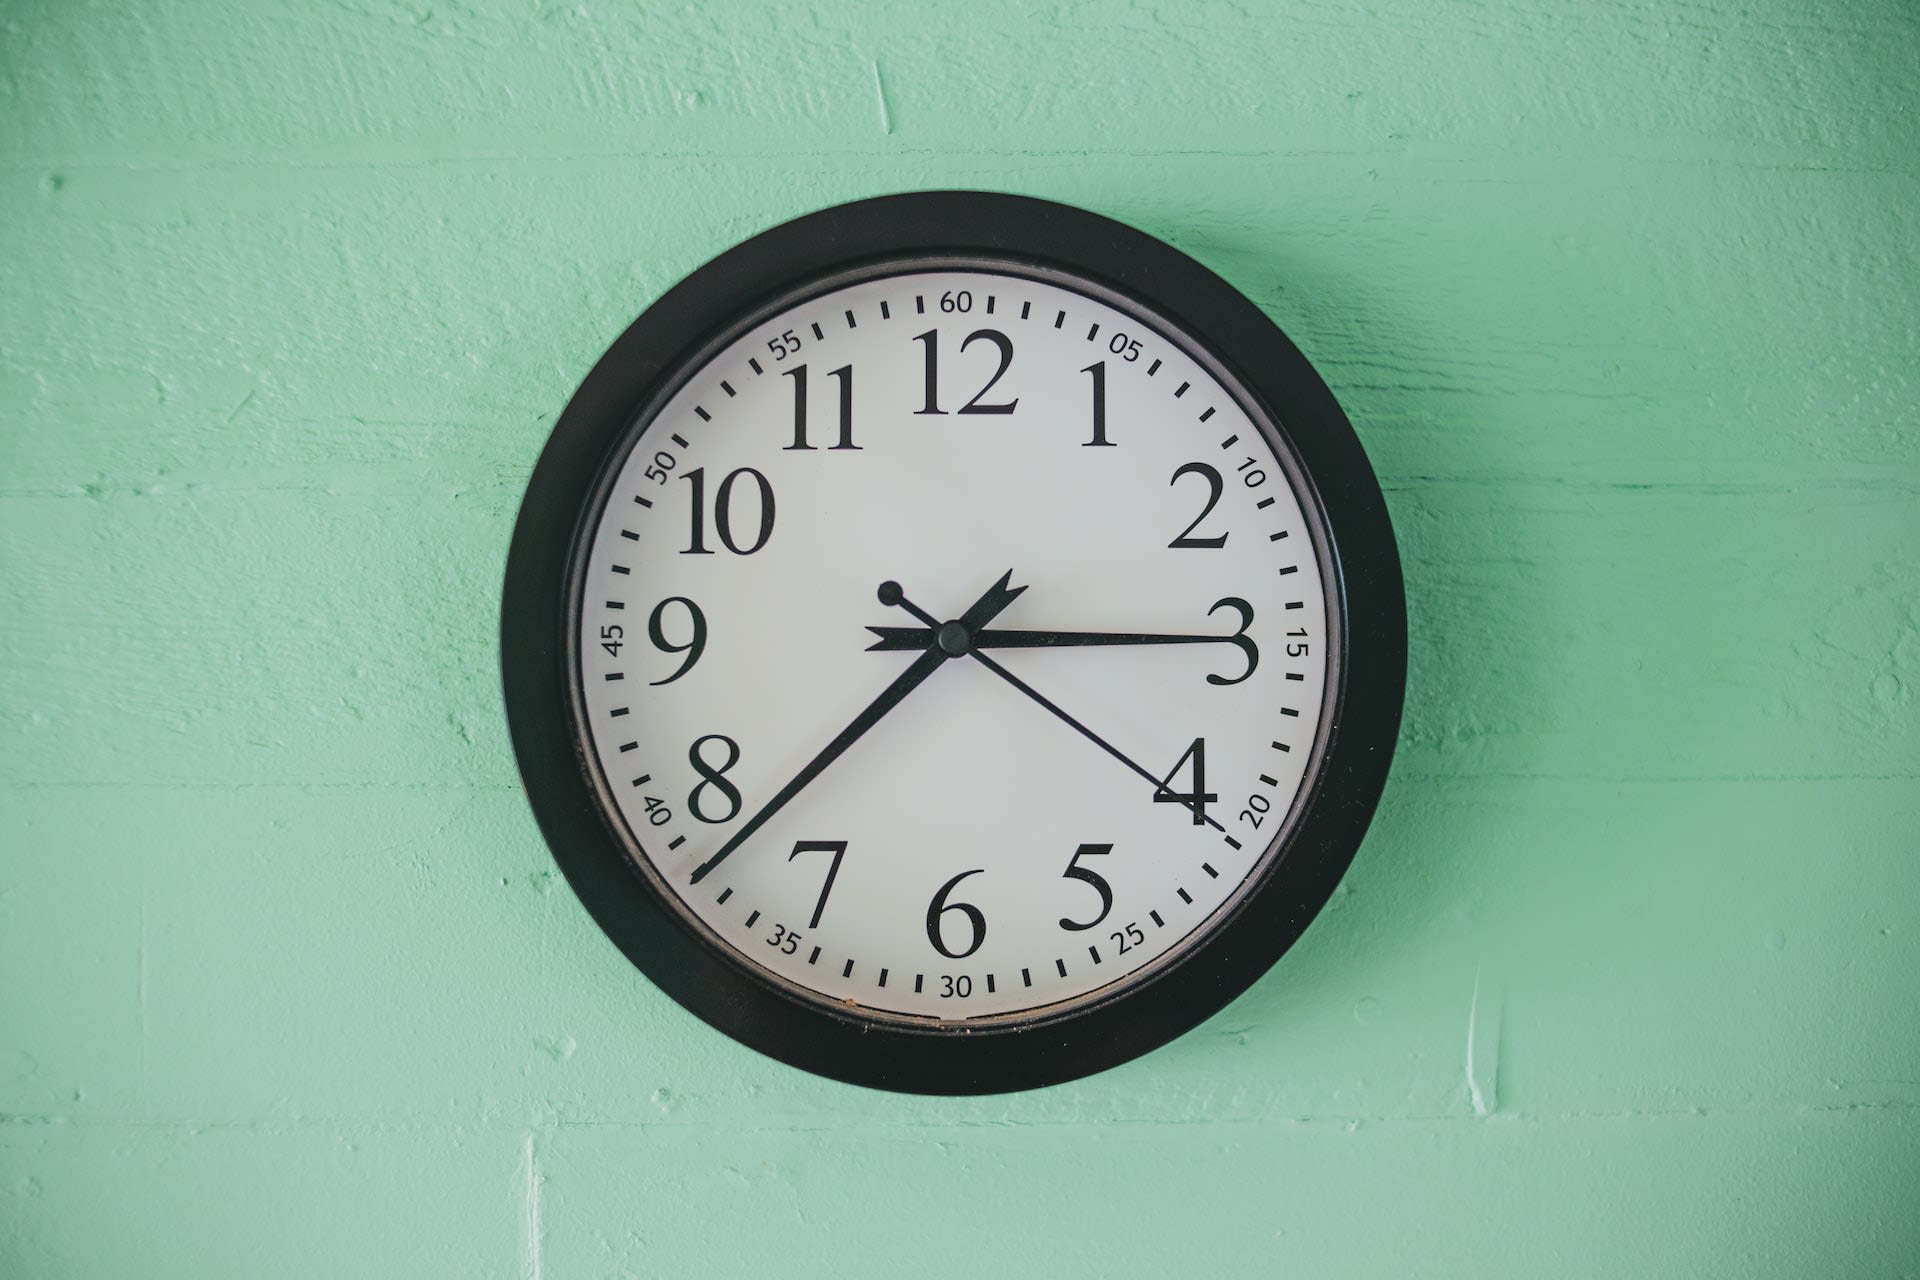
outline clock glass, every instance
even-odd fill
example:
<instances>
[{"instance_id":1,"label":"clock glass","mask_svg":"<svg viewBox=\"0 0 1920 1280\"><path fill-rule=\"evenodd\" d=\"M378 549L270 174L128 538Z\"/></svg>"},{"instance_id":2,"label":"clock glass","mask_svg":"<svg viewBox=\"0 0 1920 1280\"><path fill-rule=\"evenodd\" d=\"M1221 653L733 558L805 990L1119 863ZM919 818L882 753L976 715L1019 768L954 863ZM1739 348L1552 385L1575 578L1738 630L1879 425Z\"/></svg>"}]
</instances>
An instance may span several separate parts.
<instances>
[{"instance_id":1,"label":"clock glass","mask_svg":"<svg viewBox=\"0 0 1920 1280\"><path fill-rule=\"evenodd\" d=\"M1354 854L1385 784L1405 685L1405 612L1397 555L1380 488L1343 412L1304 358L1249 300L1184 254L1119 223L1059 204L989 192L924 192L859 201L794 220L735 245L652 304L601 358L562 414L529 481L509 555L502 607L502 665L508 718L527 795L556 860L599 926L647 976L705 1021L781 1060L848 1081L923 1092L991 1092L1068 1080L1148 1051L1211 1015L1265 972L1315 916Z\"/></svg>"},{"instance_id":2,"label":"clock glass","mask_svg":"<svg viewBox=\"0 0 1920 1280\"><path fill-rule=\"evenodd\" d=\"M781 301L715 347L639 422L580 544L575 642L580 731L637 866L687 918L746 963L809 997L905 1019L970 1020L1029 1016L1093 999L1154 970L1236 904L1287 830L1326 720L1330 623L1314 500L1280 433L1233 380L1163 318L1059 273L982 260L860 269Z\"/></svg>"}]
</instances>

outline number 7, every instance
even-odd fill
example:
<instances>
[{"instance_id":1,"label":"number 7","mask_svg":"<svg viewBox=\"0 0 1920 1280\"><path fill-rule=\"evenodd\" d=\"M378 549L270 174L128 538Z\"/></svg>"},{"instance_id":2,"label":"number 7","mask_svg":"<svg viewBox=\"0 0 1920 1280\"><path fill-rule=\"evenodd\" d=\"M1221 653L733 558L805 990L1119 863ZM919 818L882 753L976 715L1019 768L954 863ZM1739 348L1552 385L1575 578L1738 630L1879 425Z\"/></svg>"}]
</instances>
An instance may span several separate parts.
<instances>
[{"instance_id":1,"label":"number 7","mask_svg":"<svg viewBox=\"0 0 1920 1280\"><path fill-rule=\"evenodd\" d=\"M801 853L825 851L831 851L834 855L808 926L810 928L817 928L848 843L848 841L798 841L789 855L789 861Z\"/></svg>"}]
</instances>

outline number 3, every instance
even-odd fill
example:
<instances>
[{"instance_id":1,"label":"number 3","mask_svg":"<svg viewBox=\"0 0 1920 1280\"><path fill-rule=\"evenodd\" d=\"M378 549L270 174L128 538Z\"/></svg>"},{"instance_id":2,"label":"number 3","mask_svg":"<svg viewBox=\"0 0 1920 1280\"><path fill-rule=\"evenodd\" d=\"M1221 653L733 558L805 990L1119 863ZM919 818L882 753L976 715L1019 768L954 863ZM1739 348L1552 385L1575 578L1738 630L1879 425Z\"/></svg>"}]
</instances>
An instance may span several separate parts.
<instances>
[{"instance_id":1,"label":"number 3","mask_svg":"<svg viewBox=\"0 0 1920 1280\"><path fill-rule=\"evenodd\" d=\"M1257 646L1244 634L1255 616L1252 607L1246 600L1229 596L1220 600L1208 610L1209 616L1223 607L1231 607L1240 614L1240 624L1233 636L1224 638L1242 650L1247 660L1246 669L1242 674L1231 679L1209 673L1206 678L1209 683L1219 686L1241 683L1252 675L1257 666L1259 656Z\"/></svg>"}]
</instances>

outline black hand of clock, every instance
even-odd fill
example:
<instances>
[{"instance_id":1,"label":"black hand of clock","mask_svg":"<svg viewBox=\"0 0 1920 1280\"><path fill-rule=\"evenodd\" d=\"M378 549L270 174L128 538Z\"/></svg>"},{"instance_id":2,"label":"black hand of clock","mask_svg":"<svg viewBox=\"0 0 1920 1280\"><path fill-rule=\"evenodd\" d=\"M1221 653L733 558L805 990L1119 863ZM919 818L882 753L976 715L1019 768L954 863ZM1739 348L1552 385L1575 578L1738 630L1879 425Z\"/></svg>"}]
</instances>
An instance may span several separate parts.
<instances>
[{"instance_id":1,"label":"black hand of clock","mask_svg":"<svg viewBox=\"0 0 1920 1280\"><path fill-rule=\"evenodd\" d=\"M1157 792L1167 789L1164 780L1154 776L1070 714L1000 664L969 646L962 650L1060 719L1142 778L1153 784ZM940 653L949 642L947 627L938 626L930 616L902 596L885 602L898 605L928 624L927 634L934 639L935 645L928 653ZM1195 808L1196 815L1216 830L1224 832L1224 827L1214 819ZM979 632L980 636L992 635L992 632Z\"/></svg>"},{"instance_id":2,"label":"black hand of clock","mask_svg":"<svg viewBox=\"0 0 1920 1280\"><path fill-rule=\"evenodd\" d=\"M917 659L708 859L693 870L689 881L698 883L923 681L954 654L935 645ZM1000 613L1027 588L1009 588L1010 570L965 612L958 622L968 633ZM878 593L881 603L892 604L904 599L897 582L882 583Z\"/></svg>"},{"instance_id":3,"label":"black hand of clock","mask_svg":"<svg viewBox=\"0 0 1920 1280\"><path fill-rule=\"evenodd\" d=\"M973 635L971 645L973 649L1220 643L1235 643L1240 637L1234 636L1032 630L1003 630L987 629ZM869 626L868 630L880 638L867 651L899 651L931 648L937 644L937 630L932 627L895 627Z\"/></svg>"}]
</instances>

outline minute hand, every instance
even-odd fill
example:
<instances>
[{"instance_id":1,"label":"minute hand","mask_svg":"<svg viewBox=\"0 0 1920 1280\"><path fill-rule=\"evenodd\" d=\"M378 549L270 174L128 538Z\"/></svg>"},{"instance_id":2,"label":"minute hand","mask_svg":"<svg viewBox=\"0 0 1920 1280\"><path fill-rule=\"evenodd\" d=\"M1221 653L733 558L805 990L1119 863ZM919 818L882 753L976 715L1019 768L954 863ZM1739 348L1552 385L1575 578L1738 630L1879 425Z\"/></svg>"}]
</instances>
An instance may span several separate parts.
<instances>
[{"instance_id":1,"label":"minute hand","mask_svg":"<svg viewBox=\"0 0 1920 1280\"><path fill-rule=\"evenodd\" d=\"M988 629L975 633L971 646L977 649L1221 643L1235 643L1239 636L1045 630L1008 630ZM880 638L867 648L871 651L923 650L934 646L934 631L930 628L874 626L867 628Z\"/></svg>"}]
</instances>

